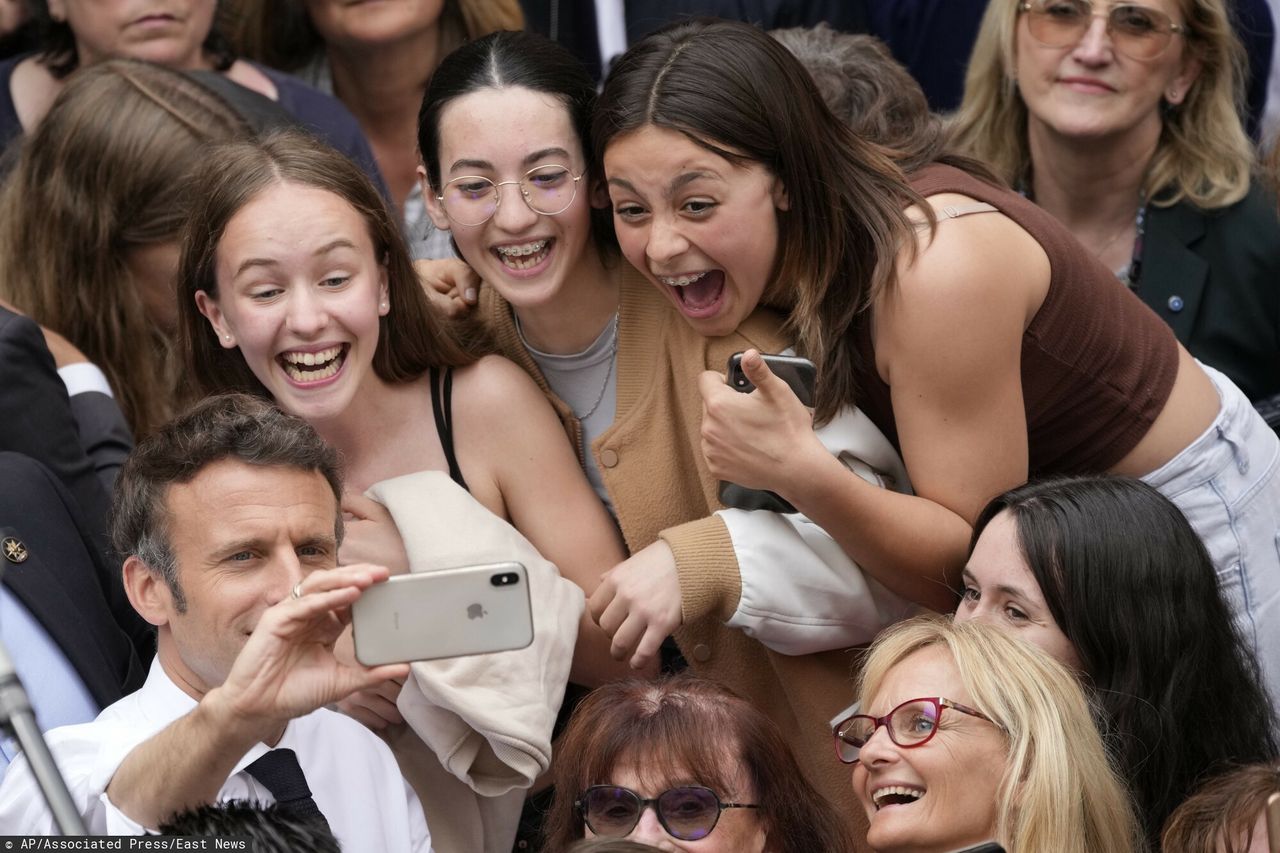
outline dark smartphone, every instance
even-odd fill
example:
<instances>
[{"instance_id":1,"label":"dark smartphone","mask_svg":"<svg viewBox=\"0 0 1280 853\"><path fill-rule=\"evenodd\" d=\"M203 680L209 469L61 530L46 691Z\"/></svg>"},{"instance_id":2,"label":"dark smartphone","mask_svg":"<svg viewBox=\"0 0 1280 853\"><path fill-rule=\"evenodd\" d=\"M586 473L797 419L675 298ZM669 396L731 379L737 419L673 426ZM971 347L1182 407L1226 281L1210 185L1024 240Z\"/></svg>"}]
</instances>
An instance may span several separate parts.
<instances>
[{"instance_id":1,"label":"dark smartphone","mask_svg":"<svg viewBox=\"0 0 1280 853\"><path fill-rule=\"evenodd\" d=\"M964 848L953 852L954 853L1006 853L1005 848L997 842L992 841L982 843L978 845Z\"/></svg>"},{"instance_id":2,"label":"dark smartphone","mask_svg":"<svg viewBox=\"0 0 1280 853\"><path fill-rule=\"evenodd\" d=\"M769 354L762 354L763 359L773 373L783 379L805 406L812 407L816 374L815 365L809 360L801 357ZM755 387L745 375L741 363L744 353L738 352L729 357L727 369L727 383L736 390L746 393L753 391Z\"/></svg>"},{"instance_id":3,"label":"dark smartphone","mask_svg":"<svg viewBox=\"0 0 1280 853\"><path fill-rule=\"evenodd\" d=\"M770 354L761 355L773 373L784 380L804 405L812 407L813 402L816 368L812 362L802 357ZM724 506L747 510L762 510L785 513L792 513L797 510L787 501L772 491L749 489L727 481L720 481L718 495ZM734 389L743 393L750 393L755 387L745 375L741 363L743 353L739 352L730 356L726 370L727 382Z\"/></svg>"}]
</instances>

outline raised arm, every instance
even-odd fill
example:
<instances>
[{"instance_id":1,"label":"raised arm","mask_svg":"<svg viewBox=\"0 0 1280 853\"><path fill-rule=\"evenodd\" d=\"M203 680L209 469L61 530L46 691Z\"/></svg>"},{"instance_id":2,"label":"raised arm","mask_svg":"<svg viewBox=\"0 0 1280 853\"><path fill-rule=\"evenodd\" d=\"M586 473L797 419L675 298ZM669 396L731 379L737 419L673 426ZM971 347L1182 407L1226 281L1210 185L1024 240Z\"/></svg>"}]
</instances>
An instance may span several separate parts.
<instances>
[{"instance_id":1,"label":"raised arm","mask_svg":"<svg viewBox=\"0 0 1280 853\"><path fill-rule=\"evenodd\" d=\"M288 722L360 690L407 674L407 664L371 668L340 663L333 655L333 643L349 619L349 606L366 586L386 578L387 570L365 565L314 572L304 582L300 599L288 598L266 609L223 684L203 695L196 708L132 750L117 769L106 790L110 802L129 819L153 829L178 811L216 801L220 788L245 753L258 742L275 743Z\"/></svg>"},{"instance_id":2,"label":"raised arm","mask_svg":"<svg viewBox=\"0 0 1280 853\"><path fill-rule=\"evenodd\" d=\"M826 530L864 570L895 593L938 610L949 610L956 603L953 588L964 560L973 520L989 498L1027 479L1027 431L1021 384L1020 355L1023 332L1041 301L1049 278L1048 258L1024 231L1003 216L986 214L943 222L912 265L902 270L898 287L875 305L876 367L890 386L901 451L916 494L906 495L880 489L855 476L825 452L811 429L808 414L786 387L755 360L747 359L747 371L760 390L747 396L705 384L704 452L715 475L752 487L773 489Z\"/></svg>"}]
</instances>

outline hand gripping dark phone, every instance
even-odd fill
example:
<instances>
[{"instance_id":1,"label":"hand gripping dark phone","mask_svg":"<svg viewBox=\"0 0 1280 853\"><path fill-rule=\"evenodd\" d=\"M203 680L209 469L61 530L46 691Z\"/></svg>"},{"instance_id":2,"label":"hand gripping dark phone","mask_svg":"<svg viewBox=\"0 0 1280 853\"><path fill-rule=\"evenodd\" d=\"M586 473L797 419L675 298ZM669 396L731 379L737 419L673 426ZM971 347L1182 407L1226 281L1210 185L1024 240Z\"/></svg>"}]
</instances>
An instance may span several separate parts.
<instances>
[{"instance_id":1,"label":"hand gripping dark phone","mask_svg":"<svg viewBox=\"0 0 1280 853\"><path fill-rule=\"evenodd\" d=\"M784 380L804 405L812 408L816 373L816 369L813 363L807 359L795 356L761 354L762 358L774 374ZM793 513L797 510L787 501L772 491L749 489L727 481L720 481L718 494L720 501L727 507L749 510L762 510L785 513ZM739 352L730 356L726 370L727 383L736 390L746 394L756 388L746 376L741 365L743 353Z\"/></svg>"}]
</instances>

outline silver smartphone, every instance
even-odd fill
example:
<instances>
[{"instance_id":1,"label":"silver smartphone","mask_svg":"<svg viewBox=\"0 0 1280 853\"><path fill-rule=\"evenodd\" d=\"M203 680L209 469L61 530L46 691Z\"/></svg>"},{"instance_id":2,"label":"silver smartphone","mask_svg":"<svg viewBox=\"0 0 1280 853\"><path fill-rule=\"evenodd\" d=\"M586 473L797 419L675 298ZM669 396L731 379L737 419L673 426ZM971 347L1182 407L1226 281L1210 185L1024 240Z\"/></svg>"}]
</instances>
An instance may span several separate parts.
<instances>
[{"instance_id":1,"label":"silver smartphone","mask_svg":"<svg viewBox=\"0 0 1280 853\"><path fill-rule=\"evenodd\" d=\"M524 648L533 641L533 629L530 597L525 566L509 562L464 567L390 577L387 581L369 587L351 607L356 659L367 666L465 656Z\"/></svg>"}]
</instances>

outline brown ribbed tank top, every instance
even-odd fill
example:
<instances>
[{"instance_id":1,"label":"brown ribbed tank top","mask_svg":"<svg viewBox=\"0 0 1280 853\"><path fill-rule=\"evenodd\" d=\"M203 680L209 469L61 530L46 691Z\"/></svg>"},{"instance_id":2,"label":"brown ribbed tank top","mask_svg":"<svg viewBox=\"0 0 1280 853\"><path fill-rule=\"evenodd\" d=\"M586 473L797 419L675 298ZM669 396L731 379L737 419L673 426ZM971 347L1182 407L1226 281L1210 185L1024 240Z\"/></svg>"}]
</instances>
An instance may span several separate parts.
<instances>
[{"instance_id":1,"label":"brown ribbed tank top","mask_svg":"<svg viewBox=\"0 0 1280 853\"><path fill-rule=\"evenodd\" d=\"M1171 329L1049 214L1015 192L991 185L951 166L933 165L913 175L911 186L924 197L955 192L992 205L1028 232L1047 253L1052 275L1045 300L1024 333L1021 351L1021 373L1028 434L1030 475L1103 472L1115 465L1137 445L1166 404L1176 377L1179 356ZM870 314L865 312L853 330L859 358L859 405L895 446L899 445L889 387L876 372ZM948 227L944 218L938 227Z\"/></svg>"}]
</instances>

